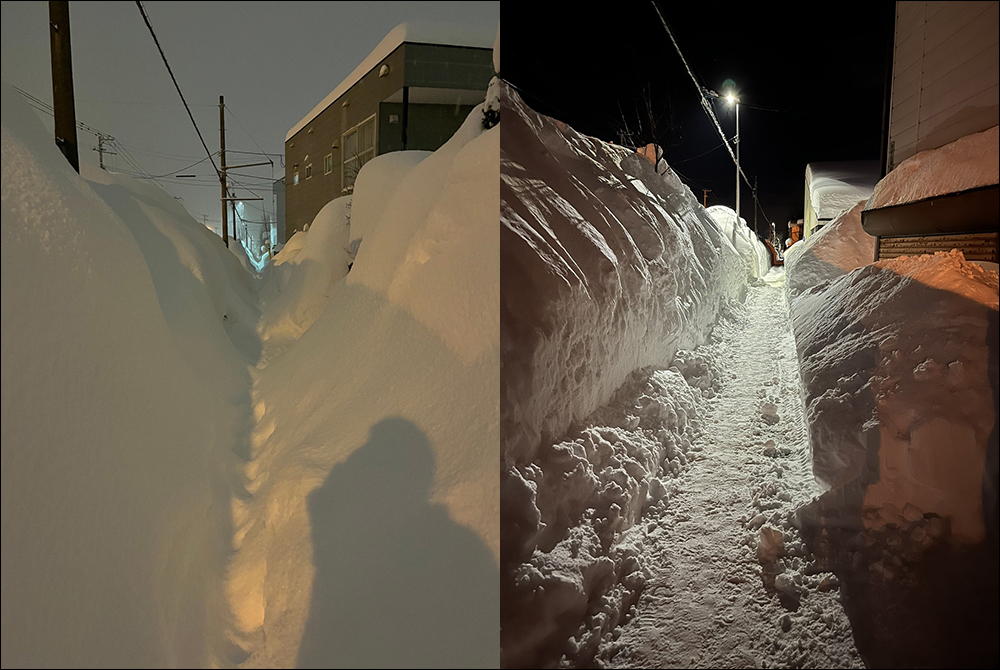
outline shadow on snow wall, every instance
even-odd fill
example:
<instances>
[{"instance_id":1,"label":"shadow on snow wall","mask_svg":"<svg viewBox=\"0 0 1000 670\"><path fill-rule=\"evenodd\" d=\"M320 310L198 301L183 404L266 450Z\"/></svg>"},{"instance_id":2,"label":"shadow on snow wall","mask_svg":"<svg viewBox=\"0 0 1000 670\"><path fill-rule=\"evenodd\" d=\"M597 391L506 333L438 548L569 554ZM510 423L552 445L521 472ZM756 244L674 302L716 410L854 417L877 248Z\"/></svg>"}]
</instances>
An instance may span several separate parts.
<instances>
[{"instance_id":1,"label":"shadow on snow wall","mask_svg":"<svg viewBox=\"0 0 1000 670\"><path fill-rule=\"evenodd\" d=\"M500 632L482 623L495 621L499 574L489 550L474 533L450 520L445 508L427 501L435 467L433 451L424 433L410 422L400 418L383 419L372 428L367 443L331 471L324 485L308 496L315 570L310 613L297 660L297 667L487 667L494 663Z\"/></svg>"}]
</instances>

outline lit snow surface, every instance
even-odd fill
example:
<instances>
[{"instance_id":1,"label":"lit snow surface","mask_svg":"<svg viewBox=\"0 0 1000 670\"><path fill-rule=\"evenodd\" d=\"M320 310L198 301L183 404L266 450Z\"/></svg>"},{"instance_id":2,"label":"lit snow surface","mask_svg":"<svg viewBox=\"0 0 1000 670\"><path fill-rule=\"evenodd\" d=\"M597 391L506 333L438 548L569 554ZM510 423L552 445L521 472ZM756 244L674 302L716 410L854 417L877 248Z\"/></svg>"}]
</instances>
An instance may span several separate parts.
<instances>
[{"instance_id":1,"label":"lit snow surface","mask_svg":"<svg viewBox=\"0 0 1000 670\"><path fill-rule=\"evenodd\" d=\"M873 186L878 179L878 161L849 161L835 162L814 162L807 165L805 175L806 187L809 191L811 204L818 219L823 220L833 219L859 201L868 198L872 193Z\"/></svg>"},{"instance_id":2,"label":"lit snow surface","mask_svg":"<svg viewBox=\"0 0 1000 670\"><path fill-rule=\"evenodd\" d=\"M508 666L733 667L803 663L826 667L859 666L849 624L827 573L809 570L805 551L792 522L795 508L819 492L811 477L793 342L781 288L758 280L762 274L780 283L746 226L724 207L708 212L669 169L658 174L648 160L632 151L578 134L564 124L531 111L515 93L503 87L501 266L505 284L501 305L502 539L502 661ZM803 603L790 620L795 636L782 633L783 598ZM782 550L759 550L760 537L780 537Z\"/></svg>"},{"instance_id":3,"label":"lit snow surface","mask_svg":"<svg viewBox=\"0 0 1000 670\"><path fill-rule=\"evenodd\" d=\"M156 187L99 170L72 171L32 111L3 86L2 281L2 660L9 666L497 666L499 653L499 484L496 473L499 300L498 233L500 128L483 131L479 107L450 141L434 154L397 153L375 159L362 169L353 197L330 202L305 233L298 233L259 279L213 234Z\"/></svg>"},{"instance_id":4,"label":"lit snow surface","mask_svg":"<svg viewBox=\"0 0 1000 670\"><path fill-rule=\"evenodd\" d=\"M669 169L657 173L642 155L583 135L528 108L515 92L501 86L505 131L501 152L501 268L505 284L501 305L501 524L502 662L509 667L848 667L947 663L949 656L972 663L996 651L995 610L981 601L995 596L996 476L997 274L953 254L873 262L875 241L861 227L860 214L870 190L843 187L852 175L842 173L826 194L833 222L788 250L785 270L766 267L749 232L727 208L707 212Z\"/></svg>"},{"instance_id":5,"label":"lit snow surface","mask_svg":"<svg viewBox=\"0 0 1000 670\"><path fill-rule=\"evenodd\" d=\"M965 136L941 147L920 152L905 160L878 183L867 205L867 210L892 206L996 184L1000 181L1000 126L994 126L984 131Z\"/></svg>"}]
</instances>

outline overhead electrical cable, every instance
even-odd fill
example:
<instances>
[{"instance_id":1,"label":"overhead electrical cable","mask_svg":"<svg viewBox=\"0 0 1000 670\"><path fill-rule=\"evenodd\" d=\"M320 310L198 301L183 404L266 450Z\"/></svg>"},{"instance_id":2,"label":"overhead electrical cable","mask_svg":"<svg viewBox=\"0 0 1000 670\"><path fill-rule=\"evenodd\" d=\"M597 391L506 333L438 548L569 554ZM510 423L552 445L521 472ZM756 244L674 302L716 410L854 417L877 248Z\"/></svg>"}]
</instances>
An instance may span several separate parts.
<instances>
[{"instance_id":1,"label":"overhead electrical cable","mask_svg":"<svg viewBox=\"0 0 1000 670\"><path fill-rule=\"evenodd\" d=\"M136 0L136 4L151 35L179 95L200 140L204 149L216 172L221 177L221 172L216 165L212 156L212 152L209 150L187 102L172 71L157 37L151 25L145 10L140 0Z\"/></svg>"},{"instance_id":2,"label":"overhead electrical cable","mask_svg":"<svg viewBox=\"0 0 1000 670\"><path fill-rule=\"evenodd\" d=\"M753 197L770 227L771 223L757 199L756 191L740 165L733 149L728 141L706 93L706 88L698 82L674 35L655 0L650 0L679 56L698 94L702 108L709 117L726 147L743 180L753 191Z\"/></svg>"}]
</instances>

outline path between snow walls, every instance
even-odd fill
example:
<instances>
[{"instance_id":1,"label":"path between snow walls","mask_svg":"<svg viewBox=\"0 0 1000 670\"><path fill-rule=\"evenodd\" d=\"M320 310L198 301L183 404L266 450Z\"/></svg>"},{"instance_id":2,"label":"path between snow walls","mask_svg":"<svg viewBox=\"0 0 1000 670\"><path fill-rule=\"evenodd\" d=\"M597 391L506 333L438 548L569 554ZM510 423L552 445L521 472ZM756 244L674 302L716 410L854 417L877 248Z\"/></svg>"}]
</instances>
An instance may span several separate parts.
<instances>
[{"instance_id":1,"label":"path between snow walls","mask_svg":"<svg viewBox=\"0 0 1000 670\"><path fill-rule=\"evenodd\" d=\"M363 222L364 238L348 277L347 202L334 201L284 269L256 285L233 254L168 196L128 178L99 172L76 176L19 97L5 89L3 119L3 348L3 657L5 665L233 666L497 666L499 644L499 490L496 476L499 276L496 213L499 208L499 128L483 130L481 109L474 110L454 139L430 156L393 155L371 161L359 178L353 202L380 200L379 216Z\"/></svg>"},{"instance_id":2,"label":"path between snow walls","mask_svg":"<svg viewBox=\"0 0 1000 670\"><path fill-rule=\"evenodd\" d=\"M502 595L501 636L503 662L506 667L589 666L623 623L654 569L637 528L669 498L669 481L697 458L703 400L715 393L708 362L689 352L704 343L720 315L737 307L745 297L754 259L741 256L721 229L671 171L629 150L583 136L557 121L533 112L512 90L503 90L505 132L501 158L501 266L505 284L501 306L502 373L501 378Z\"/></svg>"},{"instance_id":3,"label":"path between snow walls","mask_svg":"<svg viewBox=\"0 0 1000 670\"><path fill-rule=\"evenodd\" d=\"M254 422L243 467L245 495L233 501L235 553L228 567L226 595L234 615L233 642L243 652L228 659L245 667L496 667L499 653L499 492L494 461L500 434L497 419L499 266L496 214L499 208L499 127L483 130L481 108L474 110L456 135L437 152L399 152L372 159L360 173L353 196L332 201L277 259L261 290L263 349L252 390ZM358 252L348 273L352 247Z\"/></svg>"},{"instance_id":4,"label":"path between snow walls","mask_svg":"<svg viewBox=\"0 0 1000 670\"><path fill-rule=\"evenodd\" d=\"M653 395L649 390L669 385L693 388L687 416L698 424L689 445L683 441L660 475L663 495L621 541L642 551L647 569L644 588L626 621L606 634L596 656L602 667L864 667L853 643L851 626L840 602L837 578L814 561L798 532L795 511L821 492L813 477L795 345L782 286L751 286L746 304L727 313L713 329L710 342L690 352L679 353L670 369L636 373L607 410L589 419L587 430L609 431ZM631 430L616 429L622 440L635 443L643 441L641 425Z\"/></svg>"}]
</instances>

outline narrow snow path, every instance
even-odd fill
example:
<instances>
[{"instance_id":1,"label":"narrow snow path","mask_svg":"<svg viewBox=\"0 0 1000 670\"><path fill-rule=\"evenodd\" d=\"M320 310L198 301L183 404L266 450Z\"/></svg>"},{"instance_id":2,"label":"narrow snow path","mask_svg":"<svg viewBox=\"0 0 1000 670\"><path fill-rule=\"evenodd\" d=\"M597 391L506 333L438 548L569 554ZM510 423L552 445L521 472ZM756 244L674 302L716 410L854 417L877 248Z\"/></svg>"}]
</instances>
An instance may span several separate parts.
<instances>
[{"instance_id":1,"label":"narrow snow path","mask_svg":"<svg viewBox=\"0 0 1000 670\"><path fill-rule=\"evenodd\" d=\"M645 563L650 573L641 596L630 617L605 639L597 659L607 667L863 667L853 643L850 625L840 603L835 578L812 569L793 522L793 510L820 492L811 475L808 440L794 342L781 286L750 287L745 309L716 325L712 342L696 351L710 354L720 380L720 393L702 404L700 454L670 485L670 503L645 520ZM770 534L784 541L784 556L758 561L757 546L760 536Z\"/></svg>"}]
</instances>

